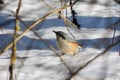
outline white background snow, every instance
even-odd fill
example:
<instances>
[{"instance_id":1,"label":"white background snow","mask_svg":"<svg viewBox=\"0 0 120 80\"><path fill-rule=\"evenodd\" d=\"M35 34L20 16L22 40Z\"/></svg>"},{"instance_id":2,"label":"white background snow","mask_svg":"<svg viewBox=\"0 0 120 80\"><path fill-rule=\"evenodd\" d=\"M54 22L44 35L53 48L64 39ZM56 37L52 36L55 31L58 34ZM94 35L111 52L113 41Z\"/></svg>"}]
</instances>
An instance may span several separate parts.
<instances>
[{"instance_id":1,"label":"white background snow","mask_svg":"<svg viewBox=\"0 0 120 80\"><path fill-rule=\"evenodd\" d=\"M76 40L84 46L75 56L72 56L67 54L63 56L62 57L65 62L69 65L73 72L74 72L80 67L85 64L91 59L105 50L107 46L108 46L112 43L112 39L114 31L114 27L113 29L105 29L109 26L113 24L120 19L120 5L112 0L97 0L97 3L93 4L89 4L90 0L82 0L82 1L75 4L73 8L74 8L77 13L77 19L80 24L81 24L81 28L77 29L70 27L70 32L74 35ZM15 80L63 80L67 79L70 75L69 71L61 61L57 55L51 50L48 47L44 42L37 37L36 37L32 31L30 31L27 33L18 41L17 46L17 60L15 64L14 75L15 73ZM101 56L96 59L91 63L81 70L75 76L70 79L73 80L120 80L120 58L119 54L120 48L120 43L112 48L105 54ZM3 0L6 5L1 11L0 9L0 50L2 50L8 44L12 41L12 36L14 32L15 21L14 20L15 18L13 13L15 13L18 3L19 0ZM55 48L58 53L60 54L60 52L57 48L56 43L56 37L52 30L58 31L62 31L70 35L62 19L58 19L58 15L54 14L53 15L48 17L42 22L37 25L33 30L39 34L40 37L46 41ZM34 21L43 16L54 9L47 8L46 5L40 0L22 0L22 6L20 10L20 15L22 20L29 25L31 25ZM3 53L5 54L0 55L0 80L8 80L9 78L9 72L8 67L9 69L11 50L8 50ZM59 8L61 3L57 0L43 0L45 1L55 9ZM115 37L116 35L115 41L119 39L120 41L120 26L119 28L120 23L119 23L115 25L116 29L116 30ZM20 27L21 25L21 31L19 31L19 34L23 32L26 28L21 22ZM70 20L71 18L70 9L68 7L68 16Z\"/></svg>"}]
</instances>

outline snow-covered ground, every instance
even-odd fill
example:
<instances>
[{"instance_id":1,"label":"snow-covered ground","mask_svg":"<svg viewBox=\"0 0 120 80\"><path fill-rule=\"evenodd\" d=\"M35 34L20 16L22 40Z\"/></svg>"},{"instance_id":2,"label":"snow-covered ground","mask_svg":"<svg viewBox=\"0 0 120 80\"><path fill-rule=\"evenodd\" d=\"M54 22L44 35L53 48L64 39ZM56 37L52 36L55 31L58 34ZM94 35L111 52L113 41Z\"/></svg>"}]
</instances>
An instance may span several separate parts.
<instances>
[{"instance_id":1,"label":"snow-covered ground","mask_svg":"<svg viewBox=\"0 0 120 80\"><path fill-rule=\"evenodd\" d=\"M97 4L90 4L90 0L81 0L81 2L76 3L74 7L73 7L77 13L77 19L78 21L81 25L81 30L70 27L70 31L74 36L76 40L84 46L75 56L72 56L67 54L61 57L63 58L63 59L66 63L72 70L74 72L79 68L84 65L96 56L103 52L112 42L114 31L114 27L116 27L115 37L114 42L118 40L120 40L120 30L119 23L115 25L114 25L112 29L108 28L107 27L113 24L120 19L120 5L112 0L97 0ZM48 45L47 45L34 34L34 32L30 31L27 33L18 41L17 46L17 60L15 64L14 74L15 80L63 80L67 79L70 75L69 71L60 59L53 51L49 49ZM73 80L120 80L120 58L119 54L120 48L120 43L115 46L113 46L110 50L105 53L107 54L102 55L96 59L84 68L78 72L75 76L70 79ZM15 25L14 16L17 6L19 0L4 0L7 5L2 9L4 10L0 10L0 50L1 50L5 47L11 42L13 37L12 36L14 32L13 30ZM57 0L44 0L48 4L52 6L53 7L52 9L46 6L42 1L43 0L22 0L22 6L20 12L21 19L29 26L30 25L36 20L52 10L60 7L60 2ZM62 31L70 35L69 31L67 30L65 25L62 19L57 19L57 15L53 14L40 23L33 29L40 37L46 41L55 48L59 55L60 53L61 52L57 49L56 42L56 37L52 30L58 31ZM11 50L7 50L1 55L0 56L0 80L8 80L9 78L9 72L8 67L9 69ZM22 30L17 33L20 34L26 29L25 25L21 23L20 25ZM71 19L71 15L68 7L68 18Z\"/></svg>"}]
</instances>

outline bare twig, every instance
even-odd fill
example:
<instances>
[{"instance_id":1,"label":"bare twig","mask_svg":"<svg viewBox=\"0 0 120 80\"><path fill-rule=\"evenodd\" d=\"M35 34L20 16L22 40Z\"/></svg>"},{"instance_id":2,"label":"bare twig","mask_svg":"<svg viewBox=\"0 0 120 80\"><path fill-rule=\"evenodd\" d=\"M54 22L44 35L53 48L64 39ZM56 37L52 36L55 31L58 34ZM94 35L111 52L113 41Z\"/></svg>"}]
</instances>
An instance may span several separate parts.
<instances>
[{"instance_id":1,"label":"bare twig","mask_svg":"<svg viewBox=\"0 0 120 80\"><path fill-rule=\"evenodd\" d=\"M67 13L68 15L67 9L67 7L65 11L66 17L67 18L68 18ZM67 0L65 0L65 4L63 5L67 5Z\"/></svg>"},{"instance_id":2,"label":"bare twig","mask_svg":"<svg viewBox=\"0 0 120 80\"><path fill-rule=\"evenodd\" d=\"M71 5L61 6L63 7L59 8L54 10L45 15L41 18L40 18L37 20L30 26L25 30L24 30L22 34L21 32L21 36L20 34L16 39L16 42L20 39L28 32L38 24L48 17L49 16L55 13L59 13L57 12L67 8L68 7L69 7L75 4L77 1L76 1ZM10 48L12 47L13 43L12 41L10 44L0 51L0 55Z\"/></svg>"},{"instance_id":3,"label":"bare twig","mask_svg":"<svg viewBox=\"0 0 120 80\"><path fill-rule=\"evenodd\" d=\"M50 5L43 0L41 0L47 7L52 8L51 5Z\"/></svg>"},{"instance_id":4,"label":"bare twig","mask_svg":"<svg viewBox=\"0 0 120 80\"><path fill-rule=\"evenodd\" d=\"M14 36L12 49L12 53L11 57L10 64L9 68L10 76L9 80L14 80L13 76L14 74L13 75L14 64L16 60L16 46L17 32L19 24L19 22L18 18L19 12L22 2L22 0L19 0L18 7L16 11L16 15L15 16L16 18L15 23L16 23L15 27L14 31L15 29Z\"/></svg>"},{"instance_id":5,"label":"bare twig","mask_svg":"<svg viewBox=\"0 0 120 80\"><path fill-rule=\"evenodd\" d=\"M118 20L113 24L107 27L108 28L106 29L115 27L115 24L116 26L119 22L120 24L120 19Z\"/></svg>"},{"instance_id":6,"label":"bare twig","mask_svg":"<svg viewBox=\"0 0 120 80\"><path fill-rule=\"evenodd\" d=\"M115 35L117 28L115 26L114 31L112 41L112 45L114 43Z\"/></svg>"},{"instance_id":7,"label":"bare twig","mask_svg":"<svg viewBox=\"0 0 120 80\"><path fill-rule=\"evenodd\" d=\"M87 66L92 62L98 58L99 57L103 55L109 50L113 47L118 44L120 44L120 41L119 40L114 43L108 46L103 52L99 54L95 57L87 62L87 63L76 70L73 74L69 76L66 80L71 80L74 76L78 74L79 71L80 73L80 69L81 70Z\"/></svg>"}]
</instances>

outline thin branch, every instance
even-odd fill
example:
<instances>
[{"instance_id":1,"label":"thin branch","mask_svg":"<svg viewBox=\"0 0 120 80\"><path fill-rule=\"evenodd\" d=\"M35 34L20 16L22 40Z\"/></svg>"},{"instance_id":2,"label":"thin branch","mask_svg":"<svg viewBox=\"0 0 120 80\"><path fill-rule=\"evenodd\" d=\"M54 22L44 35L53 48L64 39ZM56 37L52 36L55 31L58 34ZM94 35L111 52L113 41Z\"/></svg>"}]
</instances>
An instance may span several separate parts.
<instances>
[{"instance_id":1,"label":"thin branch","mask_svg":"<svg viewBox=\"0 0 120 80\"><path fill-rule=\"evenodd\" d=\"M65 14L67 19L68 17L67 16L68 12L66 7ZM65 0L65 4L63 5L67 5L67 0Z\"/></svg>"},{"instance_id":2,"label":"thin branch","mask_svg":"<svg viewBox=\"0 0 120 80\"><path fill-rule=\"evenodd\" d=\"M71 25L75 27L76 28L77 27L73 22L68 19L66 19L68 18L64 16L62 11L62 14L61 11L57 13L56 14L61 18L62 18L65 24L66 28L72 37L75 39L75 37L70 31L68 27L68 26L72 26ZM44 1L43 3L46 5L49 5L49 8L52 9L54 8L52 6L48 4ZM62 7L62 0L60 0L61 4ZM65 1L65 3L66 3L66 2ZM66 7L66 9L67 9L67 8Z\"/></svg>"},{"instance_id":3,"label":"thin branch","mask_svg":"<svg viewBox=\"0 0 120 80\"><path fill-rule=\"evenodd\" d=\"M67 8L68 7L69 7L75 4L77 1L76 1L71 5L67 5L63 6L60 8L54 10L45 15L41 18L40 18L37 20L30 26L25 30L24 30L22 34L21 32L21 36L20 34L16 39L16 42L20 39L28 32L38 24L44 20L49 16L53 14L58 13L58 11L60 11ZM13 43L12 41L10 44L0 51L0 56L2 54L7 50L12 47Z\"/></svg>"},{"instance_id":4,"label":"thin branch","mask_svg":"<svg viewBox=\"0 0 120 80\"><path fill-rule=\"evenodd\" d=\"M14 67L14 64L16 60L16 46L17 32L19 24L18 15L19 17L19 12L22 2L22 0L19 0L18 7L16 10L16 13L15 18L16 16L15 23L15 30L14 28L15 32L14 30L14 36L12 49L12 53L10 63L9 69L10 75L9 80L14 80L13 75L14 75L13 71Z\"/></svg>"},{"instance_id":5,"label":"thin branch","mask_svg":"<svg viewBox=\"0 0 120 80\"><path fill-rule=\"evenodd\" d=\"M114 43L115 35L117 28L115 26L114 31L112 41L112 45Z\"/></svg>"},{"instance_id":6,"label":"thin branch","mask_svg":"<svg viewBox=\"0 0 120 80\"><path fill-rule=\"evenodd\" d=\"M89 61L84 65L82 66L78 69L71 75L66 79L64 80L70 80L76 75L83 69L95 60L99 57L103 55L113 47L117 45L118 44L120 44L120 41L119 40L114 43L108 46L103 52L99 54L95 57Z\"/></svg>"},{"instance_id":7,"label":"thin branch","mask_svg":"<svg viewBox=\"0 0 120 80\"><path fill-rule=\"evenodd\" d=\"M120 24L120 19L118 20L113 24L107 27L108 28L106 29L115 27L115 24L116 26L119 22Z\"/></svg>"}]
</instances>

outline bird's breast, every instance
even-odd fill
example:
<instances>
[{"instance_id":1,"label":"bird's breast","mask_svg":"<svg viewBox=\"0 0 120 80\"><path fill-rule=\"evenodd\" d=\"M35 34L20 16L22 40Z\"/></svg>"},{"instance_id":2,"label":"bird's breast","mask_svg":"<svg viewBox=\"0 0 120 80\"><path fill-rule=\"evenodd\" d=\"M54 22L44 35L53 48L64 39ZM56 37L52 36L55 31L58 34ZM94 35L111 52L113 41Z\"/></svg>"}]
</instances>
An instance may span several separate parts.
<instances>
[{"instance_id":1,"label":"bird's breast","mask_svg":"<svg viewBox=\"0 0 120 80\"><path fill-rule=\"evenodd\" d=\"M78 50L79 46L76 42L71 42L64 40L58 40L57 43L59 49L64 53L74 53Z\"/></svg>"}]
</instances>

